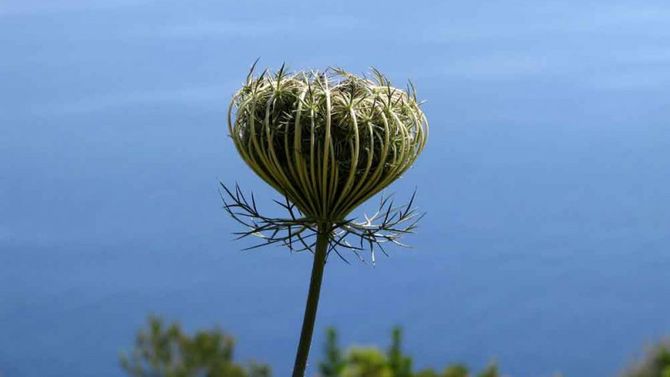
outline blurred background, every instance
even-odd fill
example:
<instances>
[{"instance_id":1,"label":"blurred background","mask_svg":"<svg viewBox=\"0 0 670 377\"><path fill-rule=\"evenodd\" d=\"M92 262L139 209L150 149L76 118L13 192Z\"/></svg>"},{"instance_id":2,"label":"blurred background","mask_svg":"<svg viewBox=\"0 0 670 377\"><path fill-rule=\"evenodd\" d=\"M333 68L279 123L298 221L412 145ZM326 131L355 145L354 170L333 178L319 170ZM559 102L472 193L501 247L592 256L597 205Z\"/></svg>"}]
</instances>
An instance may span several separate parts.
<instances>
[{"instance_id":1,"label":"blurred background","mask_svg":"<svg viewBox=\"0 0 670 377\"><path fill-rule=\"evenodd\" d=\"M117 354L129 347L149 312L181 321L188 330L219 325L237 337L237 357L269 362L278 377L290 374L312 258L277 247L241 252L250 243L231 240L238 227L221 208L218 181L253 189L263 207L272 209L275 194L245 167L227 136L227 104L258 56L260 67L303 69L337 66L362 74L375 65L401 87L411 78L415 84L432 128L428 146L413 169L386 191L403 200L418 188L417 205L428 212L408 249L392 249L390 258L348 265L334 258L327 266L314 344L322 344L325 326L337 326L345 343L384 344L393 325L405 327L405 343L418 366L443 365L447 360L482 365L495 358L511 376L608 376L622 369L642 346L670 332L670 102L670 4L664 1L518 1L368 2L256 1L0 0L0 372L8 377L121 376Z\"/></svg>"}]
</instances>

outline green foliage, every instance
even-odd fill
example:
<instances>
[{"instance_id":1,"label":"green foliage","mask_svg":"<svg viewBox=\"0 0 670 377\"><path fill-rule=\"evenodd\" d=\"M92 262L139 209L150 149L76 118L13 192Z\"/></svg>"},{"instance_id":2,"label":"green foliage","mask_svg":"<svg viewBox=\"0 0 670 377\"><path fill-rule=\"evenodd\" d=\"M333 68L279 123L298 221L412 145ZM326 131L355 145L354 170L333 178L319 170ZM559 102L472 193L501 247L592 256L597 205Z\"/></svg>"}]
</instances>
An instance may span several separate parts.
<instances>
[{"instance_id":1,"label":"green foliage","mask_svg":"<svg viewBox=\"0 0 670 377\"><path fill-rule=\"evenodd\" d=\"M478 374L478 377L499 377L500 375L498 368L496 364L490 364L486 369Z\"/></svg>"},{"instance_id":2,"label":"green foliage","mask_svg":"<svg viewBox=\"0 0 670 377\"><path fill-rule=\"evenodd\" d=\"M670 341L666 341L660 343L648 350L644 358L633 366L627 371L622 374L622 377L670 377Z\"/></svg>"},{"instance_id":3,"label":"green foliage","mask_svg":"<svg viewBox=\"0 0 670 377\"><path fill-rule=\"evenodd\" d=\"M461 364L454 364L452 365L447 367L443 373L442 377L467 377L469 376L469 372L467 367Z\"/></svg>"},{"instance_id":4,"label":"green foliage","mask_svg":"<svg viewBox=\"0 0 670 377\"><path fill-rule=\"evenodd\" d=\"M412 376L417 377L441 377L435 370L431 369L424 369L422 370L417 372Z\"/></svg>"},{"instance_id":5,"label":"green foliage","mask_svg":"<svg viewBox=\"0 0 670 377\"><path fill-rule=\"evenodd\" d=\"M319 370L321 374L321 377L339 377L345 365L345 362L338 344L337 336L337 332L333 327L329 327L326 332L326 340L324 350L325 359L319 364Z\"/></svg>"},{"instance_id":6,"label":"green foliage","mask_svg":"<svg viewBox=\"0 0 670 377\"><path fill-rule=\"evenodd\" d=\"M134 351L121 355L121 365L128 375L135 377L271 377L270 369L267 365L253 364L246 368L233 361L234 339L217 329L206 331L198 331L192 337L185 333L177 323L166 325L159 317L150 317L148 327L140 331L137 336Z\"/></svg>"},{"instance_id":7,"label":"green foliage","mask_svg":"<svg viewBox=\"0 0 670 377\"><path fill-rule=\"evenodd\" d=\"M248 377L271 377L272 375L271 369L268 365L264 364L260 364L255 362L251 362L248 367Z\"/></svg>"},{"instance_id":8,"label":"green foliage","mask_svg":"<svg viewBox=\"0 0 670 377\"><path fill-rule=\"evenodd\" d=\"M138 333L133 351L121 355L121 366L130 377L272 377L269 365L256 363L240 364L234 361L234 339L218 329L199 331L192 335L186 334L177 323L165 324L159 317L149 317L148 326ZM386 352L374 347L352 347L344 355L339 346L337 331L332 327L327 329L323 359L318 365L319 377L501 377L500 370L494 362L477 374L470 374L468 367L462 364L450 364L441 373L433 369L412 370L412 358L403 351L401 328L397 327L392 330L391 343ZM656 345L648 350L644 357L622 373L619 377L670 377L670 339Z\"/></svg>"},{"instance_id":9,"label":"green foliage","mask_svg":"<svg viewBox=\"0 0 670 377\"><path fill-rule=\"evenodd\" d=\"M388 355L389 365L393 373L393 377L412 377L412 361L411 357L404 355L402 349L402 330L399 326L392 329L392 342L387 354Z\"/></svg>"},{"instance_id":10,"label":"green foliage","mask_svg":"<svg viewBox=\"0 0 670 377\"><path fill-rule=\"evenodd\" d=\"M386 357L381 351L376 348L370 347L359 347L357 348L351 348L348 353L345 366L340 377L394 377Z\"/></svg>"},{"instance_id":11,"label":"green foliage","mask_svg":"<svg viewBox=\"0 0 670 377\"><path fill-rule=\"evenodd\" d=\"M431 369L423 369L414 373L412 366L413 362L411 357L404 353L402 343L402 331L401 327L395 327L392 331L391 343L386 353L382 353L379 349L371 347L355 347L350 349L346 358L342 360L340 348L337 343L337 331L333 328L328 328L326 336L324 359L319 365L320 377L470 377L468 368L462 364L451 364L441 373ZM479 377L501 377L496 364L491 364L476 376Z\"/></svg>"},{"instance_id":12,"label":"green foliage","mask_svg":"<svg viewBox=\"0 0 670 377\"><path fill-rule=\"evenodd\" d=\"M445 369L442 374L439 373L432 369L425 369L418 372L410 375L412 377L468 377L470 376L468 368L462 364L452 364ZM497 367L495 364L491 364L483 371L478 374L477 377L500 377L500 375Z\"/></svg>"},{"instance_id":13,"label":"green foliage","mask_svg":"<svg viewBox=\"0 0 670 377\"><path fill-rule=\"evenodd\" d=\"M199 331L191 335L184 332L178 323L165 324L159 317L150 317L147 326L139 331L132 351L121 356L121 366L130 377L272 377L269 365L256 363L241 364L234 361L234 339L218 329ZM404 353L402 331L400 327L395 327L392 331L390 344L386 352L374 347L352 347L344 354L339 346L337 331L332 327L327 329L322 361L318 365L318 377L470 377L468 368L461 364L452 364L440 373L431 368L413 372L413 359ZM670 348L659 347L647 361L646 366L659 371L655 374L631 374L623 377L670 377ZM492 364L475 377L499 377L498 367Z\"/></svg>"}]
</instances>

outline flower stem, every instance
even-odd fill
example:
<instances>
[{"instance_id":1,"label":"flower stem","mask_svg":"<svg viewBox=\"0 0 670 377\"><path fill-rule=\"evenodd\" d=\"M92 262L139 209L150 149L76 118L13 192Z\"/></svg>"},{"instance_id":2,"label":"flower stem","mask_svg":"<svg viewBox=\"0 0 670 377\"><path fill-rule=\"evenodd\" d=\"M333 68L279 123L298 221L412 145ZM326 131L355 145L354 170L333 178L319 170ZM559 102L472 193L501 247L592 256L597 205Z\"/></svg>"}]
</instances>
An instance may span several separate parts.
<instances>
[{"instance_id":1,"label":"flower stem","mask_svg":"<svg viewBox=\"0 0 670 377\"><path fill-rule=\"evenodd\" d=\"M328 248L331 224L320 224L318 233L308 294L300 338L295 361L292 377L304 377L309 352L311 343L316 316L321 286Z\"/></svg>"}]
</instances>

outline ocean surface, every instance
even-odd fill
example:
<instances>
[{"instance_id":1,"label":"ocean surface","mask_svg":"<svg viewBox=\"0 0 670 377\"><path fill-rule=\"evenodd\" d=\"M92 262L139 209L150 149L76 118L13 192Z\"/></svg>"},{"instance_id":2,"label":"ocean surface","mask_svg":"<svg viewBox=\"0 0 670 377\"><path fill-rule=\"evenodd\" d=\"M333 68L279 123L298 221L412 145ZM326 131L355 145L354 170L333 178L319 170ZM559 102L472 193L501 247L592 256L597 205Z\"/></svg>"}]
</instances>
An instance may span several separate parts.
<instances>
[{"instance_id":1,"label":"ocean surface","mask_svg":"<svg viewBox=\"0 0 670 377\"><path fill-rule=\"evenodd\" d=\"M431 126L428 146L414 168L386 191L402 202L417 190L416 204L427 213L416 233L406 239L412 249L393 248L373 266L351 257L349 266L335 257L327 265L310 367L313 374L326 326L337 326L344 344L387 345L393 325L405 328L406 348L420 368L464 361L477 369L494 359L509 377L548 377L559 371L567 377L614 376L650 343L670 334L670 33L667 2L546 2L388 3L340 2L327 5L308 2L277 2L40 1L11 0L0 3L0 373L3 377L122 376L117 355L132 346L135 334L151 312L182 323L189 330L219 326L237 338L236 359L269 362L278 377L290 374L309 277L311 257L274 247L242 252L251 242L232 240L238 227L222 210L218 190L219 180L255 192L260 206L276 212L272 199L279 197L245 167L226 134L227 103L257 56L261 66L277 68L284 62L296 70L336 65L361 74L374 64L402 88L409 77L416 84Z\"/></svg>"}]
</instances>

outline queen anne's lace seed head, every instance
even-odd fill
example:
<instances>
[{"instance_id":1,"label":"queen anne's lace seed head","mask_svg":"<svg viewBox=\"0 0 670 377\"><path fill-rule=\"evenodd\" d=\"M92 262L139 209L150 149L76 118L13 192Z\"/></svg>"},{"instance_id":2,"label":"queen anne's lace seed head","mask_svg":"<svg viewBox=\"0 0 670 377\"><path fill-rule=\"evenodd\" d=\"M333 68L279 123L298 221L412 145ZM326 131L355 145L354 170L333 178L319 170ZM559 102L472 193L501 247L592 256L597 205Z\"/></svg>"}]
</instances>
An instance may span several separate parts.
<instances>
[{"instance_id":1,"label":"queen anne's lace seed head","mask_svg":"<svg viewBox=\"0 0 670 377\"><path fill-rule=\"evenodd\" d=\"M277 73L264 72L258 77L248 76L246 83L234 96L229 109L229 132L242 158L260 177L283 195L305 215L319 222L340 222L355 208L397 179L412 165L424 147L428 128L427 121L411 85L406 91L392 87L389 81L377 71L373 69L373 79L356 76L339 69L329 69L323 72L312 71L308 72L286 73L282 67Z\"/></svg>"},{"instance_id":2,"label":"queen anne's lace seed head","mask_svg":"<svg viewBox=\"0 0 670 377\"><path fill-rule=\"evenodd\" d=\"M292 376L304 377L309 352L324 268L328 257L332 251L346 261L338 250L349 249L360 258L360 252L369 248L373 264L376 248L386 253L382 245L387 242L401 245L399 238L413 231L422 216L413 208L414 194L406 206L394 207L392 199L382 197L377 212L361 221L346 217L355 208L398 178L413 164L425 145L427 134L427 121L419 106L412 85L405 91L394 88L384 76L374 69L374 80L356 76L339 69L329 69L323 72L302 72L287 74L283 67L276 73L265 72L255 79L250 72L245 84L234 96L229 108L228 117L229 132L242 158L257 174L285 197L285 203L277 202L286 210L288 218L269 217L259 212L253 195L248 199L237 185L233 191L222 183L224 208L233 218L245 227L245 231L238 232L239 238L254 236L261 239L261 243L249 248L275 244L285 245L291 250L313 252L314 258L305 313Z\"/></svg>"}]
</instances>

